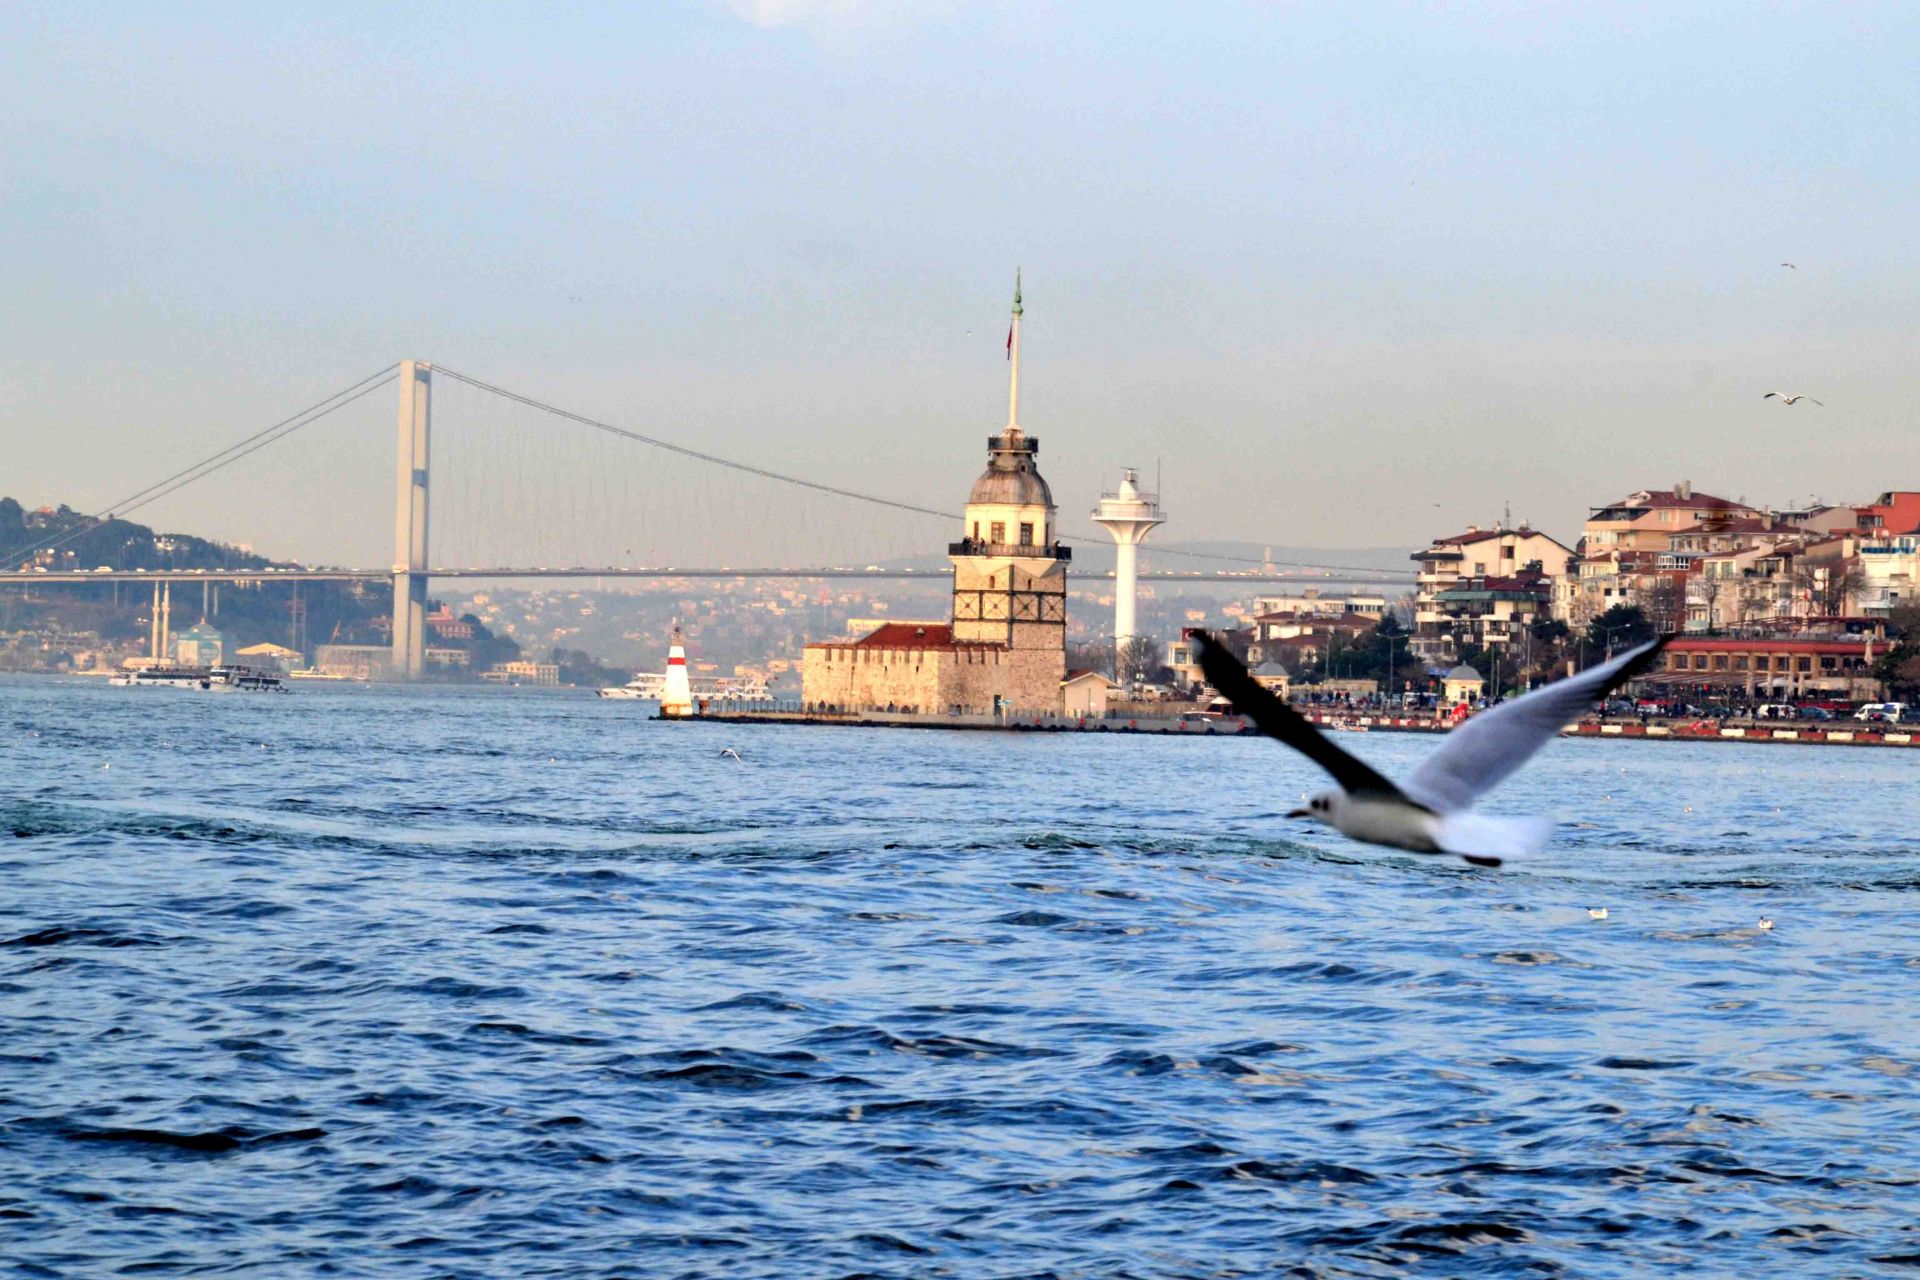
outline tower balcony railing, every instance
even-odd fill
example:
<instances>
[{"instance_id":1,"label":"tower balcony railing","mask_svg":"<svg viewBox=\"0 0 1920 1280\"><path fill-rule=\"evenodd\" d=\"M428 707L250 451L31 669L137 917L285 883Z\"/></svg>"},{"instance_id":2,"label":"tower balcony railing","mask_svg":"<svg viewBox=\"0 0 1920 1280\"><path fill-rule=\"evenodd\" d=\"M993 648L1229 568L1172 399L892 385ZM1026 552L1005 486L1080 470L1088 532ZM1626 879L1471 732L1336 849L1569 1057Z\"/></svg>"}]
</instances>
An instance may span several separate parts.
<instances>
[{"instance_id":1,"label":"tower balcony railing","mask_svg":"<svg viewBox=\"0 0 1920 1280\"><path fill-rule=\"evenodd\" d=\"M966 556L1051 559L1059 561L1071 561L1071 548L1062 544L1042 545L1019 543L1000 543L970 538L963 539L949 544L949 555Z\"/></svg>"}]
</instances>

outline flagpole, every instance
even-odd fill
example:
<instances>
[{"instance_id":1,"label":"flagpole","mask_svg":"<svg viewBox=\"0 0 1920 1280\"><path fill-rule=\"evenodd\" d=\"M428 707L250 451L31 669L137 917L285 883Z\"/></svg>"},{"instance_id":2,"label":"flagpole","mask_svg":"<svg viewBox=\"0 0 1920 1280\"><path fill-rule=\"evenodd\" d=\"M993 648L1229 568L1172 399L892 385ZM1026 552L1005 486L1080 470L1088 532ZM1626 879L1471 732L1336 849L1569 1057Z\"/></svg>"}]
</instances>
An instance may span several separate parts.
<instances>
[{"instance_id":1,"label":"flagpole","mask_svg":"<svg viewBox=\"0 0 1920 1280\"><path fill-rule=\"evenodd\" d=\"M1020 338L1020 327L1023 310L1021 298L1020 274L1017 268L1016 282L1008 344L1009 359L1011 363L1009 415L1007 431L1011 433L1020 431L1017 417L1019 390Z\"/></svg>"}]
</instances>

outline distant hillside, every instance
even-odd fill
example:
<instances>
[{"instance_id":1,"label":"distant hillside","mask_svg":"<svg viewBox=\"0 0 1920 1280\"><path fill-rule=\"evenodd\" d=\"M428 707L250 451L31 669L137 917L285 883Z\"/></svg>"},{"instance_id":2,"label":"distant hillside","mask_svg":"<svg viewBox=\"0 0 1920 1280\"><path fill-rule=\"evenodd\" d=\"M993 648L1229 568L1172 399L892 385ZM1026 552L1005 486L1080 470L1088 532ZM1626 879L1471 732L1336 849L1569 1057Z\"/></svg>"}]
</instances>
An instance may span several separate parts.
<instances>
[{"instance_id":1,"label":"distant hillside","mask_svg":"<svg viewBox=\"0 0 1920 1280\"><path fill-rule=\"evenodd\" d=\"M186 534L159 534L146 525L114 518L96 524L92 518L65 505L28 511L12 497L0 497L0 564L10 569L30 568L37 563L50 568L170 569L265 568L277 563L227 545Z\"/></svg>"}]
</instances>

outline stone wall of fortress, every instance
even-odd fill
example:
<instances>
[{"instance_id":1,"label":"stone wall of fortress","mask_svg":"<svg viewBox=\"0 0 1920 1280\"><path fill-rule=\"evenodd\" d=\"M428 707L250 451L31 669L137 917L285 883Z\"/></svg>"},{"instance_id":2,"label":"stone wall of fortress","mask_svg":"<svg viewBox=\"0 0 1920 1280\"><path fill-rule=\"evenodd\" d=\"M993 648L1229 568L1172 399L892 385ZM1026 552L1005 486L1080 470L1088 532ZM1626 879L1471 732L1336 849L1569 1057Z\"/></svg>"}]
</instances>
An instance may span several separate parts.
<instances>
[{"instance_id":1,"label":"stone wall of fortress","mask_svg":"<svg viewBox=\"0 0 1920 1280\"><path fill-rule=\"evenodd\" d=\"M1062 650L1010 650L987 646L932 649L897 649L826 644L807 647L802 664L803 700L809 709L892 709L928 712L992 712L996 694L1007 700L1015 713L1049 713L1059 710L1059 686L1066 673Z\"/></svg>"}]
</instances>

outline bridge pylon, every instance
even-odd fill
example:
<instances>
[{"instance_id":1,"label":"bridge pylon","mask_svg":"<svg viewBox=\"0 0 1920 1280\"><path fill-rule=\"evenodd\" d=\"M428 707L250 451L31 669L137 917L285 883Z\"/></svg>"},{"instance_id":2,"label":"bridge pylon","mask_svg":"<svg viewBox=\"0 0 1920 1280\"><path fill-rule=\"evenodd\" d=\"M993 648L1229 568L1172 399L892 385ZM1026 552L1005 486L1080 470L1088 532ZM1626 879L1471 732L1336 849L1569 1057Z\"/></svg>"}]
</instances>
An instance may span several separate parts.
<instances>
[{"instance_id":1,"label":"bridge pylon","mask_svg":"<svg viewBox=\"0 0 1920 1280\"><path fill-rule=\"evenodd\" d=\"M425 660L425 624L428 583L428 488L431 388L431 364L407 359L400 364L397 433L397 466L395 551L393 571L392 677L411 681L422 677Z\"/></svg>"}]
</instances>

